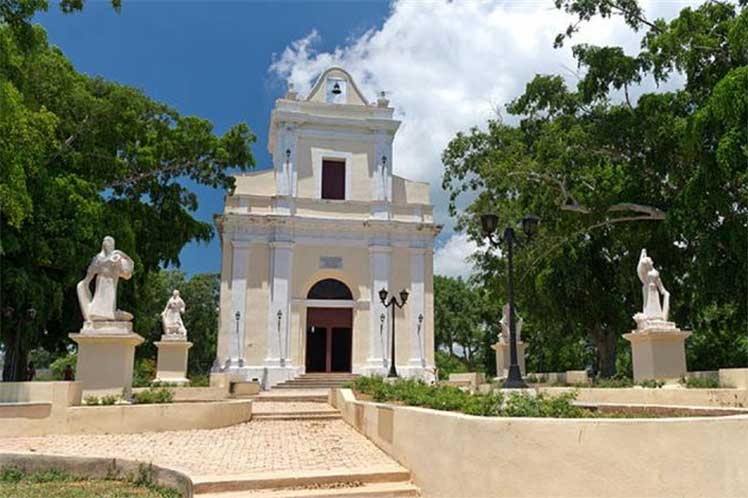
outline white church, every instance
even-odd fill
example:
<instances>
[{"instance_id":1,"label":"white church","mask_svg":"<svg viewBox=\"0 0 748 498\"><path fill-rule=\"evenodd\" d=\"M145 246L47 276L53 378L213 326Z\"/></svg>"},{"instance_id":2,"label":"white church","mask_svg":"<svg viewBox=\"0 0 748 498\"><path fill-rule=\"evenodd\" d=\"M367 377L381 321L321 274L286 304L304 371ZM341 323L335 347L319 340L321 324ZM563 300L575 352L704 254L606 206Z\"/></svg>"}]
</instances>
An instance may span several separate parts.
<instances>
[{"instance_id":1,"label":"white church","mask_svg":"<svg viewBox=\"0 0 748 498\"><path fill-rule=\"evenodd\" d=\"M324 72L304 99L291 90L275 104L271 117L268 148L273 157L273 168L236 177L235 190L226 197L223 213L215 217L222 244L219 340L215 369L238 381L259 380L266 389L307 373L386 375L391 366L392 309L384 306L379 295L382 288L397 297L404 289L408 294L404 307L395 307L395 366L400 376L434 379L433 269L433 242L441 227L434 223L428 184L393 176L393 140L400 124L384 96L370 104L345 69L331 68Z\"/></svg>"}]
</instances>

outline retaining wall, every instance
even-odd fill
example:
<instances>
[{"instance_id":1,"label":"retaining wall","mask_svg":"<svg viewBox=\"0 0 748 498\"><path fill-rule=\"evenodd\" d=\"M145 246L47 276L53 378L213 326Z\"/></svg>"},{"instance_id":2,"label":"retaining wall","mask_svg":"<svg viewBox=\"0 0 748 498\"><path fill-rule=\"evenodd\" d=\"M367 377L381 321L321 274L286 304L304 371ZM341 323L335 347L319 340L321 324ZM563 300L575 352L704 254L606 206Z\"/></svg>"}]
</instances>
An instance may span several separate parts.
<instances>
[{"instance_id":1,"label":"retaining wall","mask_svg":"<svg viewBox=\"0 0 748 498\"><path fill-rule=\"evenodd\" d=\"M342 412L344 420L409 469L426 497L435 498L509 498L629 498L633 497L730 498L745 497L748 486L748 416L641 419L552 419L480 417L413 407L386 405L355 400L350 390L333 390L329 399Z\"/></svg>"}]
</instances>

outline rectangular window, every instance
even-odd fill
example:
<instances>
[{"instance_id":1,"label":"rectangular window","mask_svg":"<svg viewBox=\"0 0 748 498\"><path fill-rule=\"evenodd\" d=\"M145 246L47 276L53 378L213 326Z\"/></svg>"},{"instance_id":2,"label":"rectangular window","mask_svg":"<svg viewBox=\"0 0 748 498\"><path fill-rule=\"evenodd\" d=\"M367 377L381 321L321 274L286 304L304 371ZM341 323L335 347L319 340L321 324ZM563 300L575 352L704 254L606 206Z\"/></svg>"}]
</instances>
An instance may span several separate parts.
<instances>
[{"instance_id":1,"label":"rectangular window","mask_svg":"<svg viewBox=\"0 0 748 498\"><path fill-rule=\"evenodd\" d=\"M345 200L345 162L337 160L322 160L322 188L321 197L325 199Z\"/></svg>"}]
</instances>

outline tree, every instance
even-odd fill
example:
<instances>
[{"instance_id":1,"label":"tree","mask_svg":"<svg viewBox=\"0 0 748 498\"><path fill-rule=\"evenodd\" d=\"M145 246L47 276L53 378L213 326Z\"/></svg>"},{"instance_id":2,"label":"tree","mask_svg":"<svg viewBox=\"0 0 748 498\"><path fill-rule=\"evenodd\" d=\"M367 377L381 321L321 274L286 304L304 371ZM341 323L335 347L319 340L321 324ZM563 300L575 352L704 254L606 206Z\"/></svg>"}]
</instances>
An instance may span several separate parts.
<instances>
[{"instance_id":1,"label":"tree","mask_svg":"<svg viewBox=\"0 0 748 498\"><path fill-rule=\"evenodd\" d=\"M648 20L635 0L556 0L556 5L579 19L557 38L557 46L572 38L580 23L597 16L621 15L632 29L643 32L640 53L630 56L620 47L573 46L573 51L583 75L574 89L559 76L539 75L527 84L524 94L506 106L508 112L521 118L517 127L492 119L485 128L457 134L444 152L444 188L451 193L451 212L457 216L457 200L463 192L476 192L475 198L458 217L458 226L481 242L477 217L484 211L498 211L505 222L514 222L531 210L544 220L537 240L517 254L518 307L547 334L593 341L602 375L613 375L622 334L634 326L630 316L641 306L639 284L634 274L640 248L647 247L676 299L670 316L684 328L695 331L689 346L689 367L699 369L748 365L748 302L748 134L748 11L745 3L706 2L697 9L686 8L672 21ZM664 82L677 71L685 75L685 86L675 91L644 94L635 102L628 91L648 77ZM503 280L504 264L484 251L476 255L481 281Z\"/></svg>"},{"instance_id":2,"label":"tree","mask_svg":"<svg viewBox=\"0 0 748 498\"><path fill-rule=\"evenodd\" d=\"M228 171L232 166L243 172L255 164L249 146L256 140L246 124L237 124L220 137L214 133L212 123L197 117L180 115L175 109L151 99L139 90L78 73L58 48L48 45L43 27L30 25L34 11L48 8L46 0L3 2L0 6L0 153L0 240L2 305L16 310L37 309L37 318L22 337L21 364L25 364L26 352L37 343L49 350L64 350L68 333L78 330L81 320L73 288L106 234L113 235L118 247L135 259L136 271L132 281L120 287L121 308L134 310L139 305L136 296L151 274L166 266L179 264L179 252L190 241L209 241L213 235L211 224L196 220L197 199L182 180L217 188L232 189L233 180ZM2 336L6 351L15 350L18 336L7 321L2 321ZM135 330L148 329L151 318L135 312ZM82 0L65 0L60 5L67 12L82 8ZM42 336L31 330L47 330Z\"/></svg>"},{"instance_id":3,"label":"tree","mask_svg":"<svg viewBox=\"0 0 748 498\"><path fill-rule=\"evenodd\" d=\"M437 349L448 352L451 359L460 356L470 370L474 370L479 365L484 365L485 349L482 345L486 329L490 328L491 319L485 316L485 308L482 293L460 277L456 278L436 275L434 279L435 327L435 338ZM454 353L456 348L460 354Z\"/></svg>"}]
</instances>

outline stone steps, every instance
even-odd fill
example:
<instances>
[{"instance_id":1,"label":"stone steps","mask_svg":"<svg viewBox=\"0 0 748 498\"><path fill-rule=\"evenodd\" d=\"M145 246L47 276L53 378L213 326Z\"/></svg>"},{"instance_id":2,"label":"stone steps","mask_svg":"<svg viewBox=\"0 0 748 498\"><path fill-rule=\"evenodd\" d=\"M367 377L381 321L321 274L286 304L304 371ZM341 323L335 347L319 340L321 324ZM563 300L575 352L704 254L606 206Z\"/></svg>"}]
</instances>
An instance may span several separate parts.
<instances>
[{"instance_id":1,"label":"stone steps","mask_svg":"<svg viewBox=\"0 0 748 498\"><path fill-rule=\"evenodd\" d=\"M352 381L356 379L358 375L347 373L308 373L284 382L273 387L273 389L311 389L332 388L339 387L344 384Z\"/></svg>"},{"instance_id":2,"label":"stone steps","mask_svg":"<svg viewBox=\"0 0 748 498\"><path fill-rule=\"evenodd\" d=\"M390 484L392 489L397 489L396 483L401 487L400 491L408 491L410 472L397 465L363 471L359 471L342 468L328 471L283 472L252 474L232 476L206 476L193 478L193 491L195 498L210 498L305 497L303 498L334 496L359 496L351 493L362 489L361 485ZM412 495L361 494L361 496L381 497L388 496L418 496ZM369 486L368 491L377 490L377 486ZM379 486L379 491L387 490L387 486ZM348 494L342 493L340 489L345 490Z\"/></svg>"},{"instance_id":3,"label":"stone steps","mask_svg":"<svg viewBox=\"0 0 748 498\"><path fill-rule=\"evenodd\" d=\"M328 420L341 419L342 417L339 412L321 411L319 412L292 412L270 413L261 413L253 414L252 419L253 421L274 420L280 420L284 421L293 420Z\"/></svg>"},{"instance_id":4,"label":"stone steps","mask_svg":"<svg viewBox=\"0 0 748 498\"><path fill-rule=\"evenodd\" d=\"M334 484L318 487L294 488L215 493L194 495L198 498L397 498L416 497L420 496L419 488L407 481L397 481L399 482L365 483L358 485L351 485L350 483Z\"/></svg>"}]
</instances>

